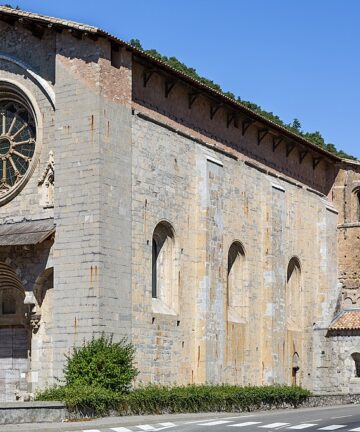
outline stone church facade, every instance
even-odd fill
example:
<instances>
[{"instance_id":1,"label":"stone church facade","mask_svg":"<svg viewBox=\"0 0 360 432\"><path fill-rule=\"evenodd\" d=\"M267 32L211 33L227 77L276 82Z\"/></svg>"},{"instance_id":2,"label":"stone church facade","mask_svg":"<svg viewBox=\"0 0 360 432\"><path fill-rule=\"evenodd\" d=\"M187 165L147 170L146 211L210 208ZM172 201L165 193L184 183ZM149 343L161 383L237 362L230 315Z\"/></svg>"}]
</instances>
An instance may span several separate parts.
<instances>
[{"instance_id":1,"label":"stone church facade","mask_svg":"<svg viewBox=\"0 0 360 432\"><path fill-rule=\"evenodd\" d=\"M126 335L136 347L140 382L183 384L204 382L265 385L275 383L299 384L317 393L360 392L360 163L340 159L98 28L2 7L0 9L0 401L10 401L51 384L62 372L64 354L93 335L112 334L116 340Z\"/></svg>"}]
</instances>

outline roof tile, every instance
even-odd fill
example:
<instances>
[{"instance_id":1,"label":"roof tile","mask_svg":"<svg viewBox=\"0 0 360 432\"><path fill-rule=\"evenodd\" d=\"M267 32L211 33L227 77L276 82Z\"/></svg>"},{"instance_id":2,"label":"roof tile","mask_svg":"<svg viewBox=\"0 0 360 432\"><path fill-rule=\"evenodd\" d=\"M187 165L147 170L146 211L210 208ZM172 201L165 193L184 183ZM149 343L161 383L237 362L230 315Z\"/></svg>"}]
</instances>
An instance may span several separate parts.
<instances>
[{"instance_id":1,"label":"roof tile","mask_svg":"<svg viewBox=\"0 0 360 432\"><path fill-rule=\"evenodd\" d=\"M329 330L360 330L360 310L355 310L351 311L347 310L348 311L343 311L331 324L329 328Z\"/></svg>"}]
</instances>

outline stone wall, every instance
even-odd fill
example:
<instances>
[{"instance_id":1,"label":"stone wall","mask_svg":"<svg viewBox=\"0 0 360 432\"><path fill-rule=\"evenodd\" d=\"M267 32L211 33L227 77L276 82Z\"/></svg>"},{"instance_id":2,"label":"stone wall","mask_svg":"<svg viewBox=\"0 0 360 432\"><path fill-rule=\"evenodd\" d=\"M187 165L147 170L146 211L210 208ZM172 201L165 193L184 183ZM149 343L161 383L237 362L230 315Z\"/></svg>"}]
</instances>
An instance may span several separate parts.
<instances>
[{"instance_id":1,"label":"stone wall","mask_svg":"<svg viewBox=\"0 0 360 432\"><path fill-rule=\"evenodd\" d=\"M33 340L31 381L34 389L52 382L54 376L61 376L65 354L84 340L104 331L117 339L126 335L136 345L139 382L178 383L225 382L243 384L296 383L317 391L344 390L342 384L348 377L337 372L353 339L328 339L326 329L341 306L337 276L337 226L339 222L340 281L345 291L357 289L357 248L358 224L351 225L354 211L348 209L348 201L353 202L351 185L360 184L357 167L337 167L330 158L317 159L312 152L285 140L274 142L274 136L257 121L245 129L240 126L243 121L202 93L189 106L189 88L177 81L171 91L166 93L166 78L154 72L145 87L143 79L144 67L126 49L116 48L106 39L75 38L71 33L47 30L41 41L20 25L12 26L1 22L0 61L0 79L14 80L32 95L39 110L39 153L34 174L19 195L0 209L0 222L54 217L56 228L55 243L31 249L30 259L22 248L0 251L0 260L9 253L28 276L24 285L30 293L42 272L54 266L54 287L46 304L46 335L40 330ZM171 293L161 299L152 297L153 231L160 221L173 228L173 257ZM235 241L243 252L240 288L246 299L238 297L240 314L233 312L228 301L228 253ZM55 153L55 208L42 208L37 180L46 165L50 149ZM299 300L292 318L289 306L288 267L292 258L299 264ZM30 69L48 84L48 93L30 73ZM327 359L338 354L339 363ZM8 59L18 56L20 63ZM56 111L51 97L54 92ZM41 368L41 355L46 359Z\"/></svg>"},{"instance_id":2,"label":"stone wall","mask_svg":"<svg viewBox=\"0 0 360 432\"><path fill-rule=\"evenodd\" d=\"M341 285L342 295L339 301L343 307L360 308L360 275L359 271L360 263L360 229L358 188L360 187L360 164L355 162L343 165L336 182L334 186L334 200L340 211L339 218L338 236L339 254L339 282Z\"/></svg>"},{"instance_id":3,"label":"stone wall","mask_svg":"<svg viewBox=\"0 0 360 432\"><path fill-rule=\"evenodd\" d=\"M131 145L129 97L131 81L131 63L126 53L119 57L119 68L110 66L111 47L109 42L102 40L95 43L89 39L77 41L69 34L64 33L57 36L56 74L57 78L55 89L57 95L56 126L57 131L55 148L61 156L56 168L57 176L55 195L55 219L58 223L54 251L55 279L54 314L58 324L54 336L54 370L56 375L61 375L65 352L95 334L105 333L114 334L115 338L130 334L129 328L131 324L130 303L131 247L130 241L131 225L130 194L131 176Z\"/></svg>"},{"instance_id":4,"label":"stone wall","mask_svg":"<svg viewBox=\"0 0 360 432\"><path fill-rule=\"evenodd\" d=\"M358 330L328 331L329 324L345 309L360 310L360 280L359 275L360 257L359 253L360 243L359 201L356 193L360 183L360 163L350 161L342 163L332 191L333 203L339 211L337 231L338 263L338 285L337 294L334 298L334 304L328 309L327 319L315 329L315 337L319 349L316 353L317 370L315 379L317 391L321 393L332 393L336 388L339 392L348 393L360 393L360 378L356 378L355 363L352 357L353 353L360 352L360 334Z\"/></svg>"},{"instance_id":5,"label":"stone wall","mask_svg":"<svg viewBox=\"0 0 360 432\"><path fill-rule=\"evenodd\" d=\"M337 212L327 199L309 191L305 185L295 184L268 174L262 166L251 164L200 145L181 134L176 133L157 119L150 120L147 114L135 112L133 120L133 203L133 340L138 350L138 364L141 371L140 380L171 383L210 382L233 382L241 384L292 383L292 358L295 351L300 355L300 370L296 381L313 389L314 352L313 323L326 321L327 306L334 307L336 284L336 237ZM174 227L176 248L179 254L179 310L174 314L156 312L151 295L151 246L153 230L160 220L167 220ZM229 247L236 239L244 246L246 265L246 288L249 299L248 318L241 323L229 321L226 306L227 264ZM303 302L303 322L295 332L287 327L285 305L287 264L294 255L301 262L301 286Z\"/></svg>"}]
</instances>

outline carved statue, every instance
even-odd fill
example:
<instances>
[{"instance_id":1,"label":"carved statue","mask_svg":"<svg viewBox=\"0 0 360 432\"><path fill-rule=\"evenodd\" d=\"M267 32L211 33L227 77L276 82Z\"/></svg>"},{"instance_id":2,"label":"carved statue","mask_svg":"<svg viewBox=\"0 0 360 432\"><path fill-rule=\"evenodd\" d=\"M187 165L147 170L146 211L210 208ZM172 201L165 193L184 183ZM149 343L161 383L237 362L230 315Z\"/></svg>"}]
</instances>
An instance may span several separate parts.
<instances>
[{"instance_id":1,"label":"carved statue","mask_svg":"<svg viewBox=\"0 0 360 432\"><path fill-rule=\"evenodd\" d=\"M38 180L38 183L40 195L40 203L43 208L53 208L54 204L54 179L55 173L54 164L55 166L54 159L54 155L52 151L49 151L49 157L48 162L41 176Z\"/></svg>"}]
</instances>

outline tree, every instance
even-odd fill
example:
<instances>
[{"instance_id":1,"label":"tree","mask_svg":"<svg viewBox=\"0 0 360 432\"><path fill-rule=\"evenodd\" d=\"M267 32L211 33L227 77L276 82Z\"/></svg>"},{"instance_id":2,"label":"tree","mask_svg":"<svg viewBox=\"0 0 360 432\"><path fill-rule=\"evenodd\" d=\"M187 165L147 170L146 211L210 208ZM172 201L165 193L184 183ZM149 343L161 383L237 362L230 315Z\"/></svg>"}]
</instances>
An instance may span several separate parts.
<instances>
[{"instance_id":1,"label":"tree","mask_svg":"<svg viewBox=\"0 0 360 432\"><path fill-rule=\"evenodd\" d=\"M143 48L139 39L132 39L129 41L130 45L131 45L136 48L143 50Z\"/></svg>"},{"instance_id":2,"label":"tree","mask_svg":"<svg viewBox=\"0 0 360 432\"><path fill-rule=\"evenodd\" d=\"M292 124L291 123L290 128L295 130L295 131L300 133L301 131L301 124L299 120L300 119L294 118Z\"/></svg>"}]
</instances>

